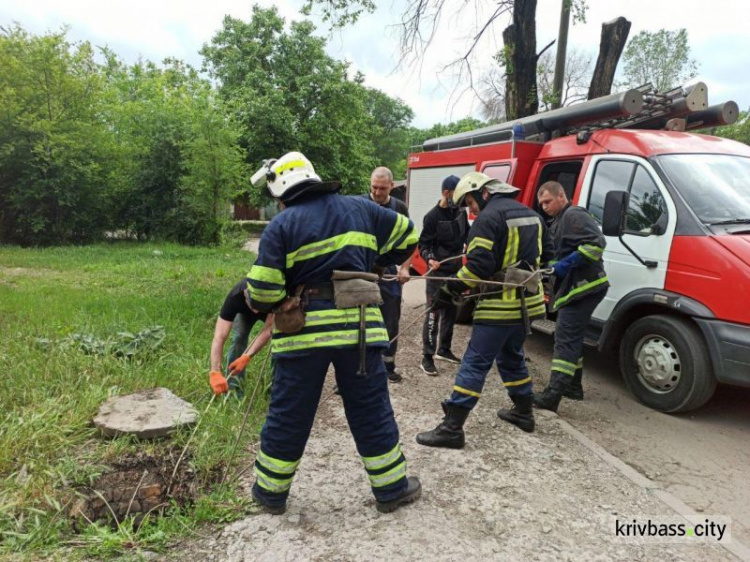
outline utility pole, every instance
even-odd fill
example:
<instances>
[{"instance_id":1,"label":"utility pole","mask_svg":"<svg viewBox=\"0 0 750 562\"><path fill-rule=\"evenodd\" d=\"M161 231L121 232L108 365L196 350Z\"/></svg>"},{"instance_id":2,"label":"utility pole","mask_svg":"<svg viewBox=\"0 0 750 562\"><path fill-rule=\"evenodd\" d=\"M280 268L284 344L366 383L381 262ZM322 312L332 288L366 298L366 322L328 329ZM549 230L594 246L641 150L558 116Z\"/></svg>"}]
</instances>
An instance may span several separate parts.
<instances>
[{"instance_id":1,"label":"utility pole","mask_svg":"<svg viewBox=\"0 0 750 562\"><path fill-rule=\"evenodd\" d=\"M562 106L562 92L565 70L566 54L570 12L572 0L562 0L561 14L557 44L557 52L553 84L553 101L552 108L556 109Z\"/></svg>"}]
</instances>

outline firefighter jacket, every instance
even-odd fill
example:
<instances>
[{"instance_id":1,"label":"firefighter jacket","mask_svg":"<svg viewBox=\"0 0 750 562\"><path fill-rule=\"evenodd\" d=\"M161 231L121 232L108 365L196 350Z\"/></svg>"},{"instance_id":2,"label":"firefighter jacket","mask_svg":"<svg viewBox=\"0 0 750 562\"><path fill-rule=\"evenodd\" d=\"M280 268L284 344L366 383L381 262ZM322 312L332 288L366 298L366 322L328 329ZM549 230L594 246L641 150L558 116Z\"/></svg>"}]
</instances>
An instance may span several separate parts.
<instances>
[{"instance_id":1,"label":"firefighter jacket","mask_svg":"<svg viewBox=\"0 0 750 562\"><path fill-rule=\"evenodd\" d=\"M466 289L480 286L482 280L502 280L502 272L511 265L531 271L539 268L553 257L553 245L546 226L538 214L524 205L507 196L497 194L492 196L469 230L466 262L456 275L456 280L447 282L449 291L456 294ZM544 293L540 280L537 294L532 294L522 288L488 286L484 295L478 299L473 318L475 324L519 324L523 322L521 291L523 290L530 321L545 315Z\"/></svg>"},{"instance_id":2,"label":"firefighter jacket","mask_svg":"<svg viewBox=\"0 0 750 562\"><path fill-rule=\"evenodd\" d=\"M582 256L581 263L562 278L555 278L551 310L555 311L564 306L591 294L605 290L610 286L602 262L602 256L606 243L600 228L585 208L568 204L551 222L550 227L555 249L555 261L560 261L576 251Z\"/></svg>"},{"instance_id":3,"label":"firefighter jacket","mask_svg":"<svg viewBox=\"0 0 750 562\"><path fill-rule=\"evenodd\" d=\"M465 210L457 207L451 207L443 208L438 204L426 214L423 220L423 228L419 238L419 248L420 254L426 263L432 258L438 261L462 254L469 229L468 219ZM439 274L452 274L457 272L461 265L461 260L457 259L446 262L440 266Z\"/></svg>"},{"instance_id":4,"label":"firefighter jacket","mask_svg":"<svg viewBox=\"0 0 750 562\"><path fill-rule=\"evenodd\" d=\"M337 194L311 194L300 199L273 218L262 234L257 260L247 276L252 309L269 312L288 295L293 295L299 286L330 286L333 270L371 272L376 259L381 266L402 263L413 252L418 238L412 222L406 217L376 205L360 197L349 197ZM275 356L306 355L320 348L338 348L358 345L359 308L336 309L332 299L311 300L307 302L304 328L291 335L274 330L272 349ZM368 307L366 313L366 342L370 346L387 347L388 339L379 307L374 305Z\"/></svg>"}]
</instances>

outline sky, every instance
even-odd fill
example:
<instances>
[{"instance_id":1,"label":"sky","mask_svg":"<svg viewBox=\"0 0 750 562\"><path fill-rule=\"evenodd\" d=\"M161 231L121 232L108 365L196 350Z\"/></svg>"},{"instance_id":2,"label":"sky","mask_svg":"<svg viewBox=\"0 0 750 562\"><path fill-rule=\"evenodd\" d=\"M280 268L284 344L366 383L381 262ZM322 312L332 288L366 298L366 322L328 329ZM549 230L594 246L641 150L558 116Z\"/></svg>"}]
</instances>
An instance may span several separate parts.
<instances>
[{"instance_id":1,"label":"sky","mask_svg":"<svg viewBox=\"0 0 750 562\"><path fill-rule=\"evenodd\" d=\"M463 53L490 0L483 7L480 1L449 0L432 45L417 62L399 65L399 24L406 0L381 0L375 13L365 15L352 27L330 33L325 25L318 22L320 34L328 38L328 52L333 58L349 61L351 69L365 73L366 83L406 102L415 112L414 126L424 127L479 115L480 105L471 93L464 93L466 80L457 81L455 73L443 68ZM199 50L220 29L225 15L246 20L250 17L252 0L213 0L206 2L186 0L0 0L0 27L17 22L30 32L40 34L69 25L69 40L86 40L97 46L107 45L125 61L131 63L141 58L158 62L167 57L179 58L200 69L202 62ZM708 84L709 103L713 104L733 99L742 110L750 108L750 66L746 63L750 48L750 34L745 31L750 9L746 0L713 0L710 4L696 0L588 0L587 23L570 25L568 48L590 54L593 63L598 55L601 24L622 15L632 22L630 38L640 31L676 30L684 27L688 33L692 56L698 63L698 79ZM541 48L557 37L561 0L537 0L537 46ZM508 21L500 19L478 46L473 65L475 77L490 68L493 56L502 46L501 34ZM299 0L256 0L263 7L276 6L287 21L302 19Z\"/></svg>"}]
</instances>

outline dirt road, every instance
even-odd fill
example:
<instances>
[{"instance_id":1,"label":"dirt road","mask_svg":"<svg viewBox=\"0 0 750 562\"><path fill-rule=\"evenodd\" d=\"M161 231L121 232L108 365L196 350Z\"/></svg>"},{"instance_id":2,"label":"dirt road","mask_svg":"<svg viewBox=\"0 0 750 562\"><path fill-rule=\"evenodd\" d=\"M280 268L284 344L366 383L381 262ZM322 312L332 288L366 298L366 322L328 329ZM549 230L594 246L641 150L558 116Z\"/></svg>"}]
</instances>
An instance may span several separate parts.
<instances>
[{"instance_id":1,"label":"dirt road","mask_svg":"<svg viewBox=\"0 0 750 562\"><path fill-rule=\"evenodd\" d=\"M414 443L415 433L432 428L440 419L439 402L448 394L457 367L441 364L439 377L429 377L420 371L421 330L416 326L405 333L397 361L405 381L389 386L410 473L420 476L425 491L420 501L387 515L377 513L360 460L347 429L339 397L332 396L321 405L308 447L293 485L287 513L281 517L259 513L220 529L214 538L195 541L169 556L183 560L296 560L491 560L516 559L551 560L737 560L733 554L714 544L635 544L614 538L613 520L647 516L675 516L675 512L655 494L617 467L616 459L609 461L570 432L555 416L539 416L537 432L528 435L496 418L496 407L509 403L495 373L491 374L480 403L467 422L467 447L460 451L425 448ZM571 406L570 419L581 421L589 436L611 435L610 445L634 440L635 429L620 433L604 425L617 425L597 411L600 391L593 388L588 402ZM546 342L535 340L531 363L532 371L547 371ZM409 288L402 323L407 324L416 313L410 303L420 302L423 288ZM455 352L464 350L469 328L457 328ZM716 504L705 504L704 513L711 513Z\"/></svg>"}]
</instances>

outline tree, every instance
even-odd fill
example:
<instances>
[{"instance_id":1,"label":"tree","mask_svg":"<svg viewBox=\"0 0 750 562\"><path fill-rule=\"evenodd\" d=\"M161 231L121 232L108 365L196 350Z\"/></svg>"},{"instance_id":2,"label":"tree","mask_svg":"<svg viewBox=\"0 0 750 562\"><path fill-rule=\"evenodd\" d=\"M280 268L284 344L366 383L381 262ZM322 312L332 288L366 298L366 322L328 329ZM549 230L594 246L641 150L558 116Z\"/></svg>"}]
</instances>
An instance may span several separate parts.
<instances>
[{"instance_id":1,"label":"tree","mask_svg":"<svg viewBox=\"0 0 750 562\"><path fill-rule=\"evenodd\" d=\"M589 88L588 100L610 95L616 70L630 30L631 22L623 17L619 17L602 25L599 53Z\"/></svg>"},{"instance_id":2,"label":"tree","mask_svg":"<svg viewBox=\"0 0 750 562\"><path fill-rule=\"evenodd\" d=\"M629 87L637 87L651 82L659 92L664 92L679 86L697 74L697 62L690 57L690 50L687 31L683 28L676 31L670 31L662 29L654 33L642 31L633 37L628 44L623 55L624 67L624 84Z\"/></svg>"},{"instance_id":3,"label":"tree","mask_svg":"<svg viewBox=\"0 0 750 562\"><path fill-rule=\"evenodd\" d=\"M711 134L725 138L731 139L750 145L750 110L740 112L738 119L734 124L717 128L711 131Z\"/></svg>"}]
</instances>

